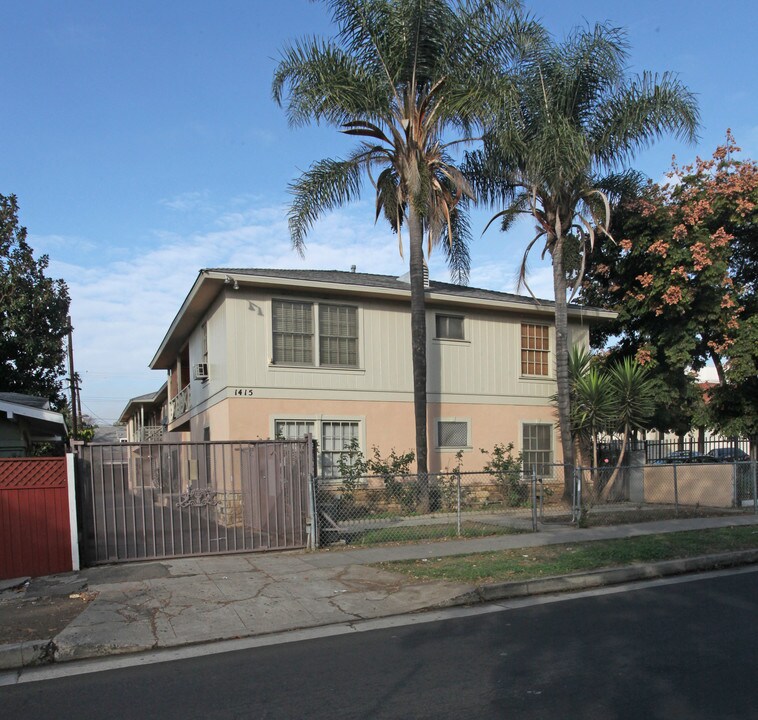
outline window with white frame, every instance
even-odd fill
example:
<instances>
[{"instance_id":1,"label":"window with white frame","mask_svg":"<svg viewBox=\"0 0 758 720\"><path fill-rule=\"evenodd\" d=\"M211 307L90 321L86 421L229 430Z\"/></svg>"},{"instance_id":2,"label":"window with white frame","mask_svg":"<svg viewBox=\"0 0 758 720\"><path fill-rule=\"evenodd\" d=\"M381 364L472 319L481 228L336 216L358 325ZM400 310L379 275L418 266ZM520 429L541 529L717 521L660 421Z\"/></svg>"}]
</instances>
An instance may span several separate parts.
<instances>
[{"instance_id":1,"label":"window with white frame","mask_svg":"<svg viewBox=\"0 0 758 720\"><path fill-rule=\"evenodd\" d=\"M316 420L277 420L275 423L275 439L290 440L301 439L308 434L315 436L315 431Z\"/></svg>"},{"instance_id":2,"label":"window with white frame","mask_svg":"<svg viewBox=\"0 0 758 720\"><path fill-rule=\"evenodd\" d=\"M358 368L359 363L358 341L359 337L357 308L353 306L324 303L283 300L272 300L273 356L274 364ZM314 330L314 312L317 316L318 332Z\"/></svg>"},{"instance_id":3,"label":"window with white frame","mask_svg":"<svg viewBox=\"0 0 758 720\"><path fill-rule=\"evenodd\" d=\"M468 421L462 420L437 420L437 447L442 448L452 448L459 449L469 447L469 425Z\"/></svg>"},{"instance_id":4,"label":"window with white frame","mask_svg":"<svg viewBox=\"0 0 758 720\"><path fill-rule=\"evenodd\" d=\"M354 441L360 442L359 437L359 423L354 421L323 421L321 431L321 476L326 477L339 477L338 461L341 454L348 451L354 445Z\"/></svg>"},{"instance_id":5,"label":"window with white frame","mask_svg":"<svg viewBox=\"0 0 758 720\"><path fill-rule=\"evenodd\" d=\"M336 478L339 474L338 463L341 453L349 451L356 441L360 445L360 422L355 420L282 419L274 421L275 438L291 440L301 439L307 434L311 434L319 443L319 476L330 478Z\"/></svg>"},{"instance_id":6,"label":"window with white frame","mask_svg":"<svg viewBox=\"0 0 758 720\"><path fill-rule=\"evenodd\" d=\"M464 340L464 318L461 316L438 314L435 317L435 327L436 333L435 337L438 339L443 339Z\"/></svg>"},{"instance_id":7,"label":"window with white frame","mask_svg":"<svg viewBox=\"0 0 758 720\"><path fill-rule=\"evenodd\" d=\"M553 477L553 444L554 430L552 424L542 423L524 423L522 427L523 438L522 445L522 456L524 473L530 477L536 470L537 477Z\"/></svg>"},{"instance_id":8,"label":"window with white frame","mask_svg":"<svg viewBox=\"0 0 758 720\"><path fill-rule=\"evenodd\" d=\"M312 303L296 301L273 300L273 359L275 363L307 365L312 365L314 357L313 348L313 318Z\"/></svg>"},{"instance_id":9,"label":"window with white frame","mask_svg":"<svg viewBox=\"0 0 758 720\"><path fill-rule=\"evenodd\" d=\"M548 377L550 365L549 361L550 357L549 327L545 325L529 324L523 323L521 327L521 375Z\"/></svg>"},{"instance_id":10,"label":"window with white frame","mask_svg":"<svg viewBox=\"0 0 758 720\"><path fill-rule=\"evenodd\" d=\"M358 363L358 332L357 309L352 306L325 304L321 303L318 307L319 319L319 356L321 365L357 367Z\"/></svg>"}]
</instances>

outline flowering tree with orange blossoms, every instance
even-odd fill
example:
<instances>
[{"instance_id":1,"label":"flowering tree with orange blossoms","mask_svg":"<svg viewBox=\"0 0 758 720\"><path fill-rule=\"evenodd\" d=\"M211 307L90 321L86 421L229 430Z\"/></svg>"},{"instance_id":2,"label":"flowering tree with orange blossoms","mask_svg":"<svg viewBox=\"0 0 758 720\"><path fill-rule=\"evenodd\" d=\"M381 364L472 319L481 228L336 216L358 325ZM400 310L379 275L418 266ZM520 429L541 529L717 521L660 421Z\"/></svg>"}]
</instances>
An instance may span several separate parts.
<instances>
[{"instance_id":1,"label":"flowering tree with orange blossoms","mask_svg":"<svg viewBox=\"0 0 758 720\"><path fill-rule=\"evenodd\" d=\"M619 319L601 330L594 339L600 344L614 337L613 355L633 356L652 370L660 386L660 400L655 422L660 430L688 431L701 396L694 386L694 373L710 361L718 373L719 385L711 391L706 415L710 425L727 433L758 437L758 330L756 290L758 286L758 163L736 158L740 151L729 131L725 143L708 159L698 158L692 165L678 166L675 161L664 185L650 183L633 198L622 200L616 213L613 231L619 245L608 243L597 248L583 290L583 301L617 310Z\"/></svg>"}]
</instances>

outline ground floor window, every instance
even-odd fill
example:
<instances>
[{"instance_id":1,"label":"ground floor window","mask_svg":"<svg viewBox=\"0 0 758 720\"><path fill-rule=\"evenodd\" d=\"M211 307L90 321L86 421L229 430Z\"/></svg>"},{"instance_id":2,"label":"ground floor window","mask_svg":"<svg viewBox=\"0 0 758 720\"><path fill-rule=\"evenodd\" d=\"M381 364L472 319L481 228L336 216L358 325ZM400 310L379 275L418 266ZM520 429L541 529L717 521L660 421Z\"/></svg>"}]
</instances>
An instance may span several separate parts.
<instances>
[{"instance_id":1,"label":"ground floor window","mask_svg":"<svg viewBox=\"0 0 758 720\"><path fill-rule=\"evenodd\" d=\"M470 446L469 437L469 423L465 420L437 420L437 447L443 449L443 448L462 449Z\"/></svg>"},{"instance_id":2,"label":"ground floor window","mask_svg":"<svg viewBox=\"0 0 758 720\"><path fill-rule=\"evenodd\" d=\"M351 420L329 419L330 420L309 419L287 420L275 420L275 435L277 439L299 439L310 433L319 444L319 465L318 472L321 477L334 478L339 476L338 463L340 454L349 450L356 441L360 445L360 421Z\"/></svg>"},{"instance_id":3,"label":"ground floor window","mask_svg":"<svg viewBox=\"0 0 758 720\"><path fill-rule=\"evenodd\" d=\"M524 423L522 427L523 436L522 453L524 472L530 477L535 470L537 477L553 477L553 425L545 423Z\"/></svg>"}]
</instances>

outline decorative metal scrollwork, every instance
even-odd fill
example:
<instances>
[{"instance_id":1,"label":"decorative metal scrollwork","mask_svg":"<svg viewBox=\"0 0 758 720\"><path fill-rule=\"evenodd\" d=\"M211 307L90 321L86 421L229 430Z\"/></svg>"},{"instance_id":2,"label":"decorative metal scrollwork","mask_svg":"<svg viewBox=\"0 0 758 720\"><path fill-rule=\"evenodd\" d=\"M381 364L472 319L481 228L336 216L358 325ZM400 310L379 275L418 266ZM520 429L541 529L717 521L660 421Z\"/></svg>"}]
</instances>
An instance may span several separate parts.
<instances>
[{"instance_id":1,"label":"decorative metal scrollwork","mask_svg":"<svg viewBox=\"0 0 758 720\"><path fill-rule=\"evenodd\" d=\"M219 501L216 497L218 493L209 488L201 489L194 489L190 488L187 492L181 494L176 506L180 508L218 506Z\"/></svg>"}]
</instances>

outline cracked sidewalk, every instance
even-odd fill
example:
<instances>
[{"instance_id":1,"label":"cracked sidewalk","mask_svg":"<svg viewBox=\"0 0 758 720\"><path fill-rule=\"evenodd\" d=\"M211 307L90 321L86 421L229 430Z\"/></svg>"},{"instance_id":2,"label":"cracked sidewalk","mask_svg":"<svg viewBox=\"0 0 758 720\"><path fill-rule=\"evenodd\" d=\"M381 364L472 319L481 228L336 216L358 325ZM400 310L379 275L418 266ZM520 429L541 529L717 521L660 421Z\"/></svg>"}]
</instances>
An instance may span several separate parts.
<instances>
[{"instance_id":1,"label":"cracked sidewalk","mask_svg":"<svg viewBox=\"0 0 758 720\"><path fill-rule=\"evenodd\" d=\"M443 556L502 549L633 536L729 525L758 524L758 516L663 521L592 529L545 528L541 533L499 536L469 540L312 552L299 551L196 557L94 567L75 573L32 579L24 589L0 592L0 626L14 624L13 607L50 601L52 595L80 604L71 617L65 615L53 633L17 638L23 641L0 646L0 670L45 663L138 652L355 622L457 604L486 601L491 588L441 581L421 581L369 565L383 561ZM529 587L497 591L528 594ZM597 577L584 578L587 587L598 585ZM562 579L567 586L578 581L570 576ZM544 587L533 592L555 592Z\"/></svg>"}]
</instances>

